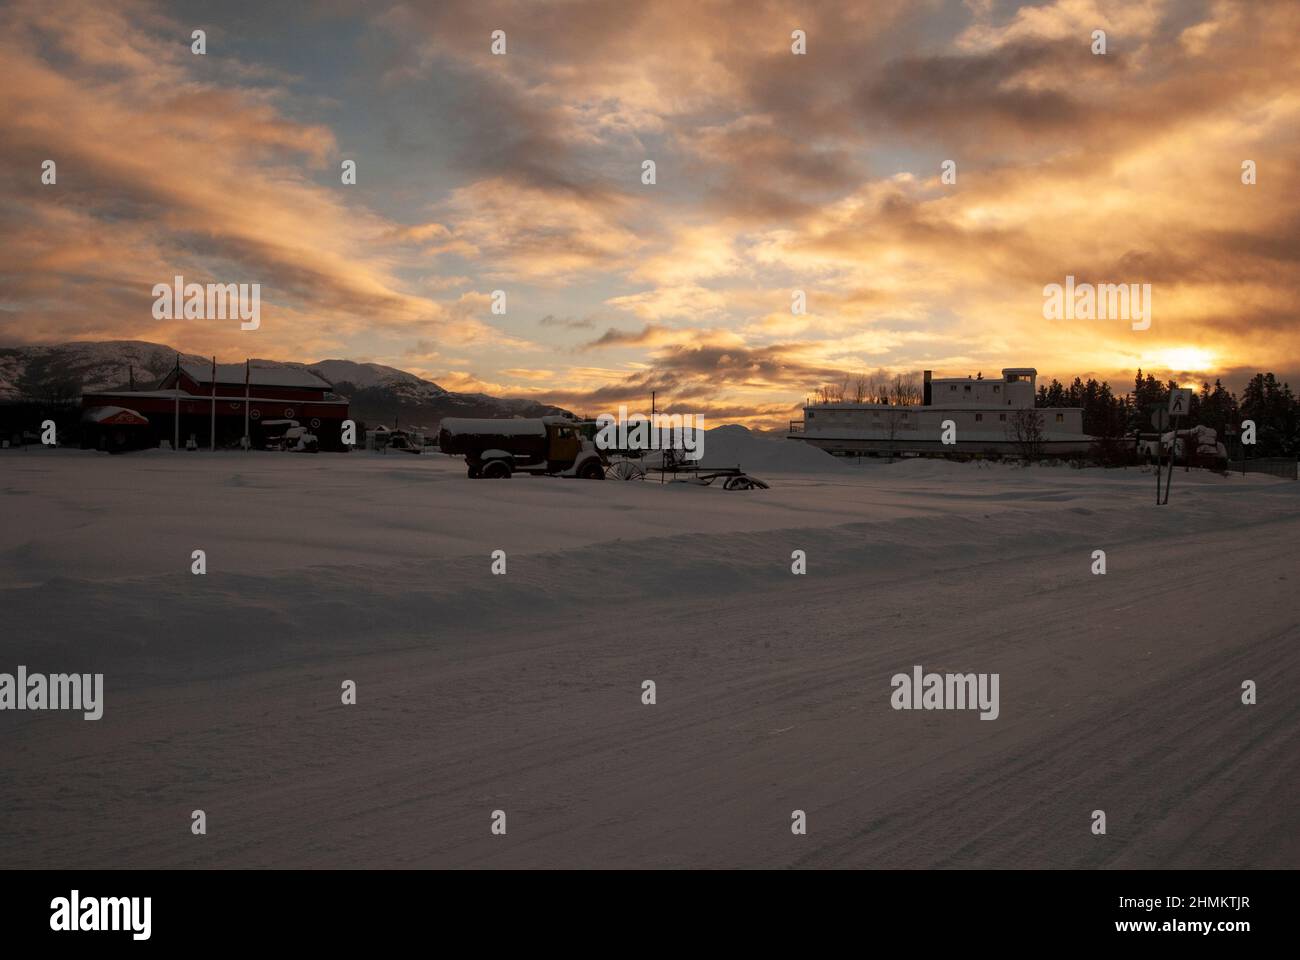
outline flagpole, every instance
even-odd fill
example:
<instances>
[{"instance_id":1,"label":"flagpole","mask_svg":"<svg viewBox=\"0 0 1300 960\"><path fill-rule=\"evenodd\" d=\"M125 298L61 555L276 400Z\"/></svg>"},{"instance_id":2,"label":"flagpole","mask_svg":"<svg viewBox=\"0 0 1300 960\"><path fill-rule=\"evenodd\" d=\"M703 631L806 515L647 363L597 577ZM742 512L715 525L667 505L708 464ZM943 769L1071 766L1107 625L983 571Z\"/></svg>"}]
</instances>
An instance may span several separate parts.
<instances>
[{"instance_id":1,"label":"flagpole","mask_svg":"<svg viewBox=\"0 0 1300 960\"><path fill-rule=\"evenodd\" d=\"M250 395L249 391L250 375L249 369L250 365L250 360L246 357L245 386L244 435L243 434L244 448L246 451L251 449L251 439L249 433L249 413Z\"/></svg>"},{"instance_id":2,"label":"flagpole","mask_svg":"<svg viewBox=\"0 0 1300 960\"><path fill-rule=\"evenodd\" d=\"M211 404L210 439L210 452L215 452L215 430L216 408L217 382L217 367L215 354L212 359L212 381Z\"/></svg>"},{"instance_id":3,"label":"flagpole","mask_svg":"<svg viewBox=\"0 0 1300 960\"><path fill-rule=\"evenodd\" d=\"M176 357L174 388L175 393L174 416L174 444L173 448L174 452L179 452L179 440L180 392L180 374L179 353Z\"/></svg>"}]
</instances>

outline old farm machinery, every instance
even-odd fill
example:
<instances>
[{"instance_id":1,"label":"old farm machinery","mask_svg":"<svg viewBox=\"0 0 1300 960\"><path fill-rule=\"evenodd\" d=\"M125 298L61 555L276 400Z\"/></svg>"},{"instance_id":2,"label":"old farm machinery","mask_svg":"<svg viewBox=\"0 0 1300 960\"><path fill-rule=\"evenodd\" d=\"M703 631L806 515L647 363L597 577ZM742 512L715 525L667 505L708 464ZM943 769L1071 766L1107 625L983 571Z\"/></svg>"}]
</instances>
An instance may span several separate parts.
<instances>
[{"instance_id":1,"label":"old farm machinery","mask_svg":"<svg viewBox=\"0 0 1300 960\"><path fill-rule=\"evenodd\" d=\"M439 434L439 447L443 453L464 456L469 478L506 479L517 473L629 481L649 479L655 473L661 483L689 483L707 487L720 479L725 490L768 489L767 483L745 473L740 466L707 466L686 456L687 450L671 445L657 450L612 448L597 442L598 424L594 421L574 421L556 415L533 419L444 419Z\"/></svg>"},{"instance_id":2,"label":"old farm machinery","mask_svg":"<svg viewBox=\"0 0 1300 960\"><path fill-rule=\"evenodd\" d=\"M768 489L768 484L744 472L740 466L706 466L696 459L688 459L686 449L669 446L658 451L657 464L653 455L657 451L608 449L604 451L608 459L605 475L610 480L652 480L651 474L657 475L660 483L674 482L708 486L721 478L723 490ZM597 426L594 421L583 421L578 426L584 435L594 439Z\"/></svg>"}]
</instances>

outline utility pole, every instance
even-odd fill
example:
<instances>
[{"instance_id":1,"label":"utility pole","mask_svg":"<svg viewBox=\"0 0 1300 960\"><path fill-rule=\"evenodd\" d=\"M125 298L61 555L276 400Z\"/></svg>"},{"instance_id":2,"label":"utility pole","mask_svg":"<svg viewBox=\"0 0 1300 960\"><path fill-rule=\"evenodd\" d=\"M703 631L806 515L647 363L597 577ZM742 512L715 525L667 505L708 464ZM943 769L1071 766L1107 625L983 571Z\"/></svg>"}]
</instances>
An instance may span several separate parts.
<instances>
[{"instance_id":1,"label":"utility pole","mask_svg":"<svg viewBox=\"0 0 1300 960\"><path fill-rule=\"evenodd\" d=\"M667 450L661 450L661 466L660 470L661 484L665 483L665 472L669 464L669 454ZM656 411L656 391L652 391L652 407L651 422L652 428L655 421Z\"/></svg>"}]
</instances>

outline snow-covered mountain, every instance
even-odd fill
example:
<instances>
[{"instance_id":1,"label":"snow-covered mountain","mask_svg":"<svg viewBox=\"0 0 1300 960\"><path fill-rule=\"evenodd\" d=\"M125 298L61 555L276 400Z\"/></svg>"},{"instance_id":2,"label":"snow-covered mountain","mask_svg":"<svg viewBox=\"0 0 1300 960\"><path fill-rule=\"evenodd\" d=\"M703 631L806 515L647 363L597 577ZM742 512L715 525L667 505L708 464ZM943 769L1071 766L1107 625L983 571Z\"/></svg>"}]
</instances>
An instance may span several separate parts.
<instances>
[{"instance_id":1,"label":"snow-covered mountain","mask_svg":"<svg viewBox=\"0 0 1300 960\"><path fill-rule=\"evenodd\" d=\"M490 417L535 416L567 413L560 408L526 399L495 398L488 395L452 392L403 370L378 364L332 359L311 363L254 359L254 366L288 366L310 369L331 383L337 393L350 399L352 417L373 424L383 423L432 428L443 416L479 416ZM0 347L0 401L30 399L74 399L84 390L116 389L127 385L133 374L136 387L147 387L157 382L173 368L177 352L173 347L141 341L101 341L42 346ZM206 364L210 358L181 353L182 363Z\"/></svg>"},{"instance_id":2,"label":"snow-covered mountain","mask_svg":"<svg viewBox=\"0 0 1300 960\"><path fill-rule=\"evenodd\" d=\"M84 390L114 389L128 384L134 371L136 386L147 386L163 377L174 365L177 351L171 347L142 341L103 341L99 342L77 342L45 346L0 347L0 400L45 399L66 396L76 397ZM203 363L208 359L182 353L182 362Z\"/></svg>"},{"instance_id":3,"label":"snow-covered mountain","mask_svg":"<svg viewBox=\"0 0 1300 960\"><path fill-rule=\"evenodd\" d=\"M479 393L460 393L446 390L437 384L405 371L380 364L331 359L302 365L329 381L338 393L349 398L353 417L369 422L433 428L444 416L481 417L532 417L568 413L561 408L526 399L494 397Z\"/></svg>"},{"instance_id":4,"label":"snow-covered mountain","mask_svg":"<svg viewBox=\"0 0 1300 960\"><path fill-rule=\"evenodd\" d=\"M447 391L435 383L423 379L406 371L374 363L333 359L305 365L309 369L333 384L350 384L356 390L381 388L412 403L428 402L447 395Z\"/></svg>"},{"instance_id":5,"label":"snow-covered mountain","mask_svg":"<svg viewBox=\"0 0 1300 960\"><path fill-rule=\"evenodd\" d=\"M349 382L360 388L399 384L409 384L414 388L420 385L430 388L440 394L446 392L438 386L402 370L374 363L334 359L330 359L307 365L310 369L331 382Z\"/></svg>"}]
</instances>

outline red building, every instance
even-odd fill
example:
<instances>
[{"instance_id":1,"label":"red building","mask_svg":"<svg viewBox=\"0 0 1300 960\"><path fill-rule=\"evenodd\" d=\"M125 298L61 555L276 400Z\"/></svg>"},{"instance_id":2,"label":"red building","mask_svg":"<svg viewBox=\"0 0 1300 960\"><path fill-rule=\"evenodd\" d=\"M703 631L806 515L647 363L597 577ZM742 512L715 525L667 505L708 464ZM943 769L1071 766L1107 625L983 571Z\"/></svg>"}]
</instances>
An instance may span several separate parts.
<instances>
[{"instance_id":1,"label":"red building","mask_svg":"<svg viewBox=\"0 0 1300 960\"><path fill-rule=\"evenodd\" d=\"M216 368L215 400L216 447L238 447L244 434L246 407L250 442L255 449L265 446L261 421L295 420L318 437L321 450L344 450L341 440L342 422L348 418L348 400L334 394L330 383L311 371L294 367L249 368L246 388L244 364L219 364ZM113 406L134 410L148 419L155 441L173 439L174 419L179 405L180 441L183 447L192 436L199 448L209 447L213 408L213 374L211 365L182 364L153 389L87 393L82 396L82 409Z\"/></svg>"}]
</instances>

